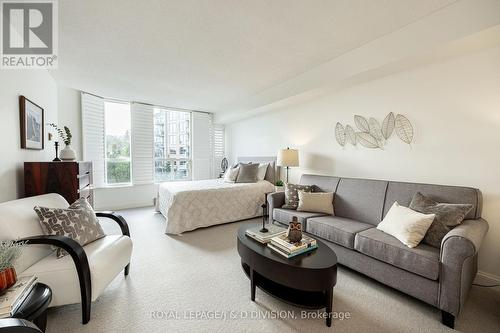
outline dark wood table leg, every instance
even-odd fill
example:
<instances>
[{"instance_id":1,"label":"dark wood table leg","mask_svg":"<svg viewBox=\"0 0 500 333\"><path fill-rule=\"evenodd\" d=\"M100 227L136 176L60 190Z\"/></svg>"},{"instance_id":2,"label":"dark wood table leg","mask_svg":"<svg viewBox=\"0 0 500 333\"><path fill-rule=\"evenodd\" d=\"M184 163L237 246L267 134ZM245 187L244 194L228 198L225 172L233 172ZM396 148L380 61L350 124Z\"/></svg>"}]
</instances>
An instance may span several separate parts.
<instances>
[{"instance_id":1,"label":"dark wood table leg","mask_svg":"<svg viewBox=\"0 0 500 333\"><path fill-rule=\"evenodd\" d=\"M326 325L329 327L331 327L332 321L332 315L333 295L333 287L326 290L326 310L325 310L327 315L326 320Z\"/></svg>"},{"instance_id":2,"label":"dark wood table leg","mask_svg":"<svg viewBox=\"0 0 500 333\"><path fill-rule=\"evenodd\" d=\"M254 271L250 266L250 273L251 291L251 300L254 301L255 301L255 295L256 289L255 280Z\"/></svg>"}]
</instances>

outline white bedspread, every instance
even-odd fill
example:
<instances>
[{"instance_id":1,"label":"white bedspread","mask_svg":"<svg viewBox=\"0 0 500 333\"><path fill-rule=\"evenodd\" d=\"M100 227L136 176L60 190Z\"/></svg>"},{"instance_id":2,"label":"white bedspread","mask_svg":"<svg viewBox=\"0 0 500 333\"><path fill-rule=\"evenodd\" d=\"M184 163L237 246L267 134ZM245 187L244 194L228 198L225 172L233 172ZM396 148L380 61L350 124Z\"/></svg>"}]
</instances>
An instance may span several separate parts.
<instances>
[{"instance_id":1,"label":"white bedspread","mask_svg":"<svg viewBox=\"0 0 500 333\"><path fill-rule=\"evenodd\" d=\"M159 210L166 217L166 234L177 234L198 228L262 216L262 210L261 206L264 202L266 193L274 191L274 186L269 182L264 180L256 183L227 183L220 179L213 179L209 180L173 182L160 184L158 195Z\"/></svg>"}]
</instances>

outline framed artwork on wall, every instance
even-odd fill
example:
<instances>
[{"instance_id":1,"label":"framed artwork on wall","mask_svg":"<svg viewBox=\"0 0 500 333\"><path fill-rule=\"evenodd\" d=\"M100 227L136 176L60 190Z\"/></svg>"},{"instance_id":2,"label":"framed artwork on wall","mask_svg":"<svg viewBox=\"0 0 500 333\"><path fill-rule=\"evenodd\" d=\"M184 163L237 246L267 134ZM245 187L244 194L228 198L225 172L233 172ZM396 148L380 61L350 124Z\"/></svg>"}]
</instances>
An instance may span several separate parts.
<instances>
[{"instance_id":1,"label":"framed artwork on wall","mask_svg":"<svg viewBox=\"0 0 500 333\"><path fill-rule=\"evenodd\" d=\"M21 138L21 148L28 149L33 149L40 150L44 149L44 109L39 106L28 99L21 95L19 96L20 114Z\"/></svg>"}]
</instances>

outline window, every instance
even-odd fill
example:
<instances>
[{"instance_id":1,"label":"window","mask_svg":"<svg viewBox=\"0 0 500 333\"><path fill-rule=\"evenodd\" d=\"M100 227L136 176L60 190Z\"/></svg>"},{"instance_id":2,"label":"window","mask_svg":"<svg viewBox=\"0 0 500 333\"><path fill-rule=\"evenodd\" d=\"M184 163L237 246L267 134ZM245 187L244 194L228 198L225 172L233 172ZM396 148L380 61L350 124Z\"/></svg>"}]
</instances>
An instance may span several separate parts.
<instances>
[{"instance_id":1,"label":"window","mask_svg":"<svg viewBox=\"0 0 500 333\"><path fill-rule=\"evenodd\" d=\"M128 103L124 103L105 101L104 105L105 121L105 182L110 185L131 183L131 156L130 152L131 142L131 119L130 106Z\"/></svg>"},{"instance_id":2,"label":"window","mask_svg":"<svg viewBox=\"0 0 500 333\"><path fill-rule=\"evenodd\" d=\"M191 116L190 112L180 111L175 111L159 108L154 108L154 125L155 129L154 133L155 159L154 163L155 167L155 182L183 180L190 180L191 176L190 167L191 163L190 146L190 122Z\"/></svg>"}]
</instances>

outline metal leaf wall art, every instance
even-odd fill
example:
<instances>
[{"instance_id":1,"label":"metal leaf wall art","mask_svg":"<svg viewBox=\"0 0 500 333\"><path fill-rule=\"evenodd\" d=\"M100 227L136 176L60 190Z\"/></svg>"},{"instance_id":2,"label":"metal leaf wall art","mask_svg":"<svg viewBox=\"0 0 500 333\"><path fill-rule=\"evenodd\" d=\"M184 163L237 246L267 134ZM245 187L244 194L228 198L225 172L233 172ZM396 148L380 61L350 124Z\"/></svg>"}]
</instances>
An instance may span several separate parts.
<instances>
[{"instance_id":1,"label":"metal leaf wall art","mask_svg":"<svg viewBox=\"0 0 500 333\"><path fill-rule=\"evenodd\" d=\"M382 149L386 144L388 139L392 136L393 132L396 132L397 137L405 143L409 145L412 143L414 135L413 127L408 118L400 114L395 115L391 111L385 118L381 125L377 119L371 117L367 120L364 116L354 115L354 121L356 128L360 131L356 132L353 127L349 124L345 126L338 122L335 127L335 137L338 143L343 147L348 143L354 146L358 143L364 147L373 149L377 148Z\"/></svg>"}]
</instances>

